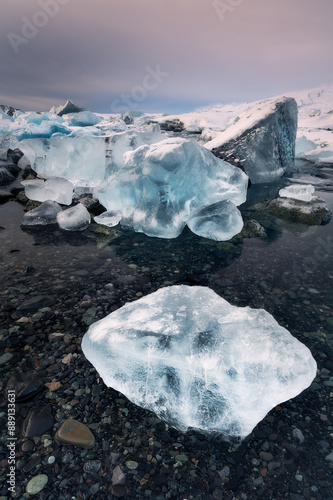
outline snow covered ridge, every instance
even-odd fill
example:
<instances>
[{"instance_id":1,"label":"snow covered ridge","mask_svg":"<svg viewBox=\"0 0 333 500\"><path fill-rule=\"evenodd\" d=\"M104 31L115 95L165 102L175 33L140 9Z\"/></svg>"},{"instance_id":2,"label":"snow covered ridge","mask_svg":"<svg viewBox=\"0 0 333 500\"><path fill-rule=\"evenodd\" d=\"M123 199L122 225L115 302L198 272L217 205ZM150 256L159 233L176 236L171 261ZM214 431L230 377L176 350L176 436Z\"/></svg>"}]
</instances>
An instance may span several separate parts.
<instances>
[{"instance_id":1,"label":"snow covered ridge","mask_svg":"<svg viewBox=\"0 0 333 500\"><path fill-rule=\"evenodd\" d=\"M208 149L215 155L240 167L248 174L252 183L260 183L273 181L282 176L287 170L293 167L295 155L295 144L297 129L297 105L294 99L287 97L263 101L247 109L234 119L233 123L226 130L204 145Z\"/></svg>"},{"instance_id":2,"label":"snow covered ridge","mask_svg":"<svg viewBox=\"0 0 333 500\"><path fill-rule=\"evenodd\" d=\"M309 386L316 375L316 363L308 348L277 323L267 311L233 306L210 289L205 287L181 285L163 288L147 296L126 305L90 326L82 341L82 352L94 366L107 385L122 393L137 405L155 412L161 419L183 431L193 428L205 433L218 433L230 437L245 438L274 406L297 395Z\"/></svg>"}]
</instances>

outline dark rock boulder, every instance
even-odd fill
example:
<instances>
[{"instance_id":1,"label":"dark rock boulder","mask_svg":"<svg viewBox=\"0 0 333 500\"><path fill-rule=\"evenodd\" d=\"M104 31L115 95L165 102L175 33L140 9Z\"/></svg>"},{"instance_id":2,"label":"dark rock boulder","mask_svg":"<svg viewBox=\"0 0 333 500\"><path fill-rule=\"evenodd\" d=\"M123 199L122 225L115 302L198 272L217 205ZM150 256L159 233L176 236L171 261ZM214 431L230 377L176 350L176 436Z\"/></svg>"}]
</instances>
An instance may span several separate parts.
<instances>
[{"instance_id":1,"label":"dark rock boulder","mask_svg":"<svg viewBox=\"0 0 333 500\"><path fill-rule=\"evenodd\" d=\"M231 126L205 145L214 155L240 168L246 172L253 184L273 181L280 177L294 165L298 110L296 100L284 97L260 102L247 109L236 118Z\"/></svg>"}]
</instances>

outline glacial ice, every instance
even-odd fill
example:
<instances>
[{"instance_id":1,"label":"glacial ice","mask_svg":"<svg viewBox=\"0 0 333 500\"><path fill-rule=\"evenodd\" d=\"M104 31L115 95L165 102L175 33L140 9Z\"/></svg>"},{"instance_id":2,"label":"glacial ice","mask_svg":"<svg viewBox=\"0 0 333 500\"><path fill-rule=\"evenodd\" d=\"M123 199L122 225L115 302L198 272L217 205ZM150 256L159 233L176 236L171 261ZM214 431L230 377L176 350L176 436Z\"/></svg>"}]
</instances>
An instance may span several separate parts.
<instances>
[{"instance_id":1,"label":"glacial ice","mask_svg":"<svg viewBox=\"0 0 333 500\"><path fill-rule=\"evenodd\" d=\"M64 118L69 126L76 126L80 127L93 126L101 122L102 118L99 117L95 114L89 111L81 111L81 112L65 114Z\"/></svg>"},{"instance_id":2,"label":"glacial ice","mask_svg":"<svg viewBox=\"0 0 333 500\"><path fill-rule=\"evenodd\" d=\"M59 227L65 230L72 231L81 231L87 228L91 222L91 218L89 212L83 204L80 203L62 211L57 214L57 220Z\"/></svg>"},{"instance_id":3,"label":"glacial ice","mask_svg":"<svg viewBox=\"0 0 333 500\"><path fill-rule=\"evenodd\" d=\"M80 107L76 104L69 100L67 100L65 104L57 107L53 106L50 111L51 114L56 114L60 116L62 116L71 113L76 113L84 111L86 111L85 109Z\"/></svg>"},{"instance_id":4,"label":"glacial ice","mask_svg":"<svg viewBox=\"0 0 333 500\"><path fill-rule=\"evenodd\" d=\"M113 227L117 225L120 222L121 218L121 213L115 212L108 211L104 212L100 215L94 217L94 221L99 224L104 225L109 227Z\"/></svg>"},{"instance_id":5,"label":"glacial ice","mask_svg":"<svg viewBox=\"0 0 333 500\"><path fill-rule=\"evenodd\" d=\"M96 189L95 196L106 209L116 214L121 214L120 225L148 235L163 238L175 238L181 233L188 221L198 235L204 235L220 241L228 239L239 232L243 225L241 215L235 207L246 200L248 178L241 170L217 158L196 142L178 138L170 138L156 144L142 146L123 155L124 165L119 171L113 174ZM230 228L229 214L235 226ZM210 212L204 210L217 203ZM201 220L206 216L206 224ZM222 214L225 209L228 215Z\"/></svg>"},{"instance_id":6,"label":"glacial ice","mask_svg":"<svg viewBox=\"0 0 333 500\"><path fill-rule=\"evenodd\" d=\"M284 97L260 102L242 112L233 122L231 126L219 134L212 140L205 144L206 148L213 152L216 156L232 163L244 169L253 184L273 181L280 177L293 166L295 155L295 144L297 129L297 104L294 99Z\"/></svg>"},{"instance_id":7,"label":"glacial ice","mask_svg":"<svg viewBox=\"0 0 333 500\"><path fill-rule=\"evenodd\" d=\"M278 404L296 396L310 385L316 374L316 363L308 348L277 323L266 310L232 306L209 288L180 285L163 288L134 302L129 303L90 326L82 341L82 349L86 357L94 366L107 385L122 393L137 405L155 412L159 418L184 431L193 428L206 433L219 433L240 438L247 436L272 408Z\"/></svg>"},{"instance_id":8,"label":"glacial ice","mask_svg":"<svg viewBox=\"0 0 333 500\"><path fill-rule=\"evenodd\" d=\"M43 202L40 206L25 213L22 219L21 224L23 226L33 226L40 225L57 224L57 214L62 211L62 209L59 204L53 201L48 200Z\"/></svg>"},{"instance_id":9,"label":"glacial ice","mask_svg":"<svg viewBox=\"0 0 333 500\"><path fill-rule=\"evenodd\" d=\"M314 185L297 184L293 184L279 190L279 197L290 198L307 202L313 201L316 197L313 196L315 189Z\"/></svg>"},{"instance_id":10,"label":"glacial ice","mask_svg":"<svg viewBox=\"0 0 333 500\"><path fill-rule=\"evenodd\" d=\"M243 221L240 212L232 202L228 200L225 200L203 208L191 215L187 221L188 226L192 232L203 237L219 241L228 240L241 231L243 227Z\"/></svg>"},{"instance_id":11,"label":"glacial ice","mask_svg":"<svg viewBox=\"0 0 333 500\"><path fill-rule=\"evenodd\" d=\"M29 160L32 168L39 176L44 178L63 177L71 181L74 185L85 186L93 186L97 184L106 176L105 137L85 136L79 136L77 137L54 137L45 140L39 139L34 139L26 141L21 141L20 146L21 150Z\"/></svg>"},{"instance_id":12,"label":"glacial ice","mask_svg":"<svg viewBox=\"0 0 333 500\"><path fill-rule=\"evenodd\" d=\"M43 202L48 200L55 201L61 204L68 205L72 204L73 192L73 184L65 178L55 177L56 178L49 179L45 181L41 179L28 180L22 181L22 184L25 188L25 194L29 199Z\"/></svg>"},{"instance_id":13,"label":"glacial ice","mask_svg":"<svg viewBox=\"0 0 333 500\"><path fill-rule=\"evenodd\" d=\"M123 154L144 144L151 144L163 140L164 136L161 133L158 125L150 125L140 127L134 131L128 131L114 134L108 137L86 134L83 129L68 137L53 137L46 139L34 139L21 141L19 147L29 160L32 168L42 178L62 177L67 178L76 186L86 186L95 187L111 173L115 172L123 167Z\"/></svg>"}]
</instances>

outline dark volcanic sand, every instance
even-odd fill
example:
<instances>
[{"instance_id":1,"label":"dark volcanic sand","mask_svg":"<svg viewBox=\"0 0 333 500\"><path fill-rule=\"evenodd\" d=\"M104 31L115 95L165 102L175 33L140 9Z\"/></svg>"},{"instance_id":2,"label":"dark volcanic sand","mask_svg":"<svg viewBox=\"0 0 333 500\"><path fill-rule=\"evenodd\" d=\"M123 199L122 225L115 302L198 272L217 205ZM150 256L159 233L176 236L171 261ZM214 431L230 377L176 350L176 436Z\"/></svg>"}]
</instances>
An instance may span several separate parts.
<instances>
[{"instance_id":1,"label":"dark volcanic sand","mask_svg":"<svg viewBox=\"0 0 333 500\"><path fill-rule=\"evenodd\" d=\"M196 237L187 230L176 240L160 240L117 229L108 236L97 234L88 229L82 233L66 233L55 227L22 231L19 226L24 209L15 200L0 206L1 276L2 281L0 319L1 353L10 353L0 366L2 394L10 376L17 371L31 372L44 383L59 382L51 393L46 386L30 400L16 404L16 498L23 498L28 480L45 473L49 481L36 498L49 499L118 498L112 494L135 499L254 499L333 500L333 458L325 459L333 452L333 315L332 222L325 226L307 228L269 221L268 240L254 238L235 244L221 244ZM207 285L234 305L266 308L278 322L309 347L318 365L318 375L310 388L294 399L275 407L239 447L219 439L189 432L184 434L166 426L152 414L132 404L125 397L104 385L95 370L83 356L80 345L88 324L117 309L127 302L171 284ZM91 450L59 444L54 438L57 429L69 416L87 424L97 439ZM7 400L1 404L1 454L0 499L7 497L8 451L6 444ZM38 419L32 423L34 437L21 438L20 429L30 409L47 406L51 416L48 430L43 430ZM112 473L119 465L125 474L125 485L112 489ZM45 297L37 304L26 302L35 297ZM322 195L332 204L332 194L324 191ZM64 334L50 341L49 335L57 332Z\"/></svg>"}]
</instances>

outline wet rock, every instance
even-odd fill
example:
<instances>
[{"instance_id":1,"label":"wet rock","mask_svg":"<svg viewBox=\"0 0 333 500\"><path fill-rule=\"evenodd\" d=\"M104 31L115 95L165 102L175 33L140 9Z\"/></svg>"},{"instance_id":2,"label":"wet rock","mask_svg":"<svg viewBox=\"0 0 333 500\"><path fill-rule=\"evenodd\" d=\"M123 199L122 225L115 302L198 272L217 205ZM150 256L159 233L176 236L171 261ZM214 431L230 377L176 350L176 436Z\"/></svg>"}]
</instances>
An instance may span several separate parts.
<instances>
[{"instance_id":1,"label":"wet rock","mask_svg":"<svg viewBox=\"0 0 333 500\"><path fill-rule=\"evenodd\" d=\"M42 491L48 482L48 476L45 474L40 474L40 475L33 477L28 483L26 487L26 493L30 494L31 495L35 495Z\"/></svg>"},{"instance_id":2,"label":"wet rock","mask_svg":"<svg viewBox=\"0 0 333 500\"><path fill-rule=\"evenodd\" d=\"M12 149L8 149L7 152L7 159L12 162L16 164L18 164L19 160L22 158L23 154L23 152L19 149L17 148L13 150Z\"/></svg>"},{"instance_id":3,"label":"wet rock","mask_svg":"<svg viewBox=\"0 0 333 500\"><path fill-rule=\"evenodd\" d=\"M13 194L11 192L7 191L0 190L0 204L7 202L9 199L13 198Z\"/></svg>"},{"instance_id":4,"label":"wet rock","mask_svg":"<svg viewBox=\"0 0 333 500\"><path fill-rule=\"evenodd\" d=\"M15 398L17 402L21 402L26 401L33 397L41 391L43 390L44 384L42 380L36 378L35 374L31 372L19 372L12 376L8 381L6 389L6 393L10 390L15 391Z\"/></svg>"},{"instance_id":5,"label":"wet rock","mask_svg":"<svg viewBox=\"0 0 333 500\"><path fill-rule=\"evenodd\" d=\"M86 462L83 467L84 471L90 474L97 474L99 471L102 465L101 461L99 460L91 460L87 462Z\"/></svg>"},{"instance_id":6,"label":"wet rock","mask_svg":"<svg viewBox=\"0 0 333 500\"><path fill-rule=\"evenodd\" d=\"M248 209L253 212L260 213L269 214L288 221L288 222L301 223L308 225L315 225L326 224L332 218L332 212L327 206L326 202L320 198L316 198L314 201L306 202L289 198L279 198L271 200L264 200Z\"/></svg>"},{"instance_id":7,"label":"wet rock","mask_svg":"<svg viewBox=\"0 0 333 500\"><path fill-rule=\"evenodd\" d=\"M15 178L8 170L8 169L2 166L0 166L0 186L4 186L9 184L15 180Z\"/></svg>"},{"instance_id":8,"label":"wet rock","mask_svg":"<svg viewBox=\"0 0 333 500\"><path fill-rule=\"evenodd\" d=\"M126 476L125 474L120 467L121 466L116 466L112 474L112 484L115 485L124 485L126 481Z\"/></svg>"},{"instance_id":9,"label":"wet rock","mask_svg":"<svg viewBox=\"0 0 333 500\"><path fill-rule=\"evenodd\" d=\"M13 354L11 352L7 352L0 356L0 365L6 364L8 362L13 358Z\"/></svg>"},{"instance_id":10,"label":"wet rock","mask_svg":"<svg viewBox=\"0 0 333 500\"><path fill-rule=\"evenodd\" d=\"M92 448L95 443L95 439L92 433L89 428L85 425L74 419L67 419L62 425L57 432L55 436L56 440L62 443L87 448Z\"/></svg>"},{"instance_id":11,"label":"wet rock","mask_svg":"<svg viewBox=\"0 0 333 500\"><path fill-rule=\"evenodd\" d=\"M38 436L40 436L48 430L52 428L54 423L51 407L49 404L44 406L36 407L30 410L28 414L23 422L21 432L22 437L26 437L31 438Z\"/></svg>"},{"instance_id":12,"label":"wet rock","mask_svg":"<svg viewBox=\"0 0 333 500\"><path fill-rule=\"evenodd\" d=\"M21 450L23 451L21 452L27 453L31 451L34 447L34 442L30 440L26 440L23 444Z\"/></svg>"},{"instance_id":13,"label":"wet rock","mask_svg":"<svg viewBox=\"0 0 333 500\"><path fill-rule=\"evenodd\" d=\"M123 485L117 484L119 485L112 485L110 489L111 492L114 497L119 498L124 497L126 490L124 485Z\"/></svg>"},{"instance_id":14,"label":"wet rock","mask_svg":"<svg viewBox=\"0 0 333 500\"><path fill-rule=\"evenodd\" d=\"M52 297L47 295L43 296L37 296L27 300L22 303L17 309L19 311L27 311L25 312L33 311L52 305L55 301L56 300Z\"/></svg>"}]
</instances>

